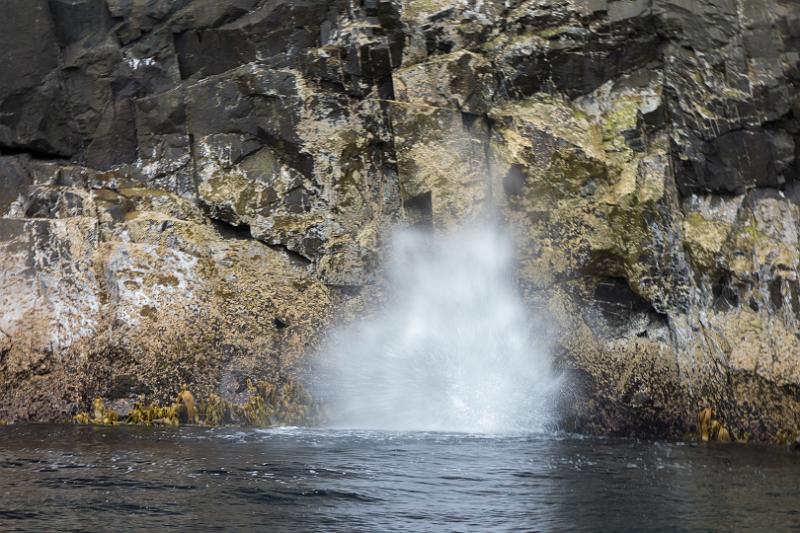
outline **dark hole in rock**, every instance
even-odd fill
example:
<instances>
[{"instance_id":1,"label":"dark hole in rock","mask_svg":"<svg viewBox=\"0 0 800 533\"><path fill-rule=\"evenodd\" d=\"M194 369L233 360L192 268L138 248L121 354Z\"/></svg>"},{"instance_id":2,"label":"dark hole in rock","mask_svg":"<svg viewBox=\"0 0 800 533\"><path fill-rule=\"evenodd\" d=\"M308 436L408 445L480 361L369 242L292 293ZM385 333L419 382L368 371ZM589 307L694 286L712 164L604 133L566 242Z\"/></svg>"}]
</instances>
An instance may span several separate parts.
<instances>
[{"instance_id":1,"label":"dark hole in rock","mask_svg":"<svg viewBox=\"0 0 800 533\"><path fill-rule=\"evenodd\" d=\"M124 398L134 394L143 394L147 392L147 387L136 377L131 375L123 374L115 377L108 393L107 394L108 398L113 399Z\"/></svg>"},{"instance_id":2,"label":"dark hole in rock","mask_svg":"<svg viewBox=\"0 0 800 533\"><path fill-rule=\"evenodd\" d=\"M242 224L236 225L223 220L216 219L212 219L212 222L221 235L226 238L243 240L248 238L248 240L253 238L250 226L246 224Z\"/></svg>"},{"instance_id":3,"label":"dark hole in rock","mask_svg":"<svg viewBox=\"0 0 800 533\"><path fill-rule=\"evenodd\" d=\"M461 112L462 123L467 129L471 129L475 123L481 116L473 113Z\"/></svg>"},{"instance_id":4,"label":"dark hole in rock","mask_svg":"<svg viewBox=\"0 0 800 533\"><path fill-rule=\"evenodd\" d=\"M273 322L277 330L282 330L288 327L288 323L281 319L276 317Z\"/></svg>"},{"instance_id":5,"label":"dark hole in rock","mask_svg":"<svg viewBox=\"0 0 800 533\"><path fill-rule=\"evenodd\" d=\"M379 81L378 88L378 95L380 99L387 100L391 100L395 99L394 86L391 77L387 77Z\"/></svg>"},{"instance_id":6,"label":"dark hole in rock","mask_svg":"<svg viewBox=\"0 0 800 533\"><path fill-rule=\"evenodd\" d=\"M732 287L730 278L724 276L716 280L712 285L712 292L714 300L713 304L715 309L719 311L726 311L736 307L739 305L739 297L734 287Z\"/></svg>"},{"instance_id":7,"label":"dark hole in rock","mask_svg":"<svg viewBox=\"0 0 800 533\"><path fill-rule=\"evenodd\" d=\"M527 178L524 171L524 166L517 164L513 164L503 180L503 185L506 195L511 196L518 196L522 194Z\"/></svg>"},{"instance_id":8,"label":"dark hole in rock","mask_svg":"<svg viewBox=\"0 0 800 533\"><path fill-rule=\"evenodd\" d=\"M800 318L800 284L796 281L789 281L788 284L791 296L790 300L793 313Z\"/></svg>"},{"instance_id":9,"label":"dark hole in rock","mask_svg":"<svg viewBox=\"0 0 800 533\"><path fill-rule=\"evenodd\" d=\"M45 161L63 161L69 158L63 154L52 151L48 151L45 147L41 147L33 146L38 143L34 143L26 146L8 146L0 145L0 156L25 155L34 160ZM19 107L23 107L21 103Z\"/></svg>"},{"instance_id":10,"label":"dark hole in rock","mask_svg":"<svg viewBox=\"0 0 800 533\"><path fill-rule=\"evenodd\" d=\"M779 278L771 281L769 285L770 301L772 305L775 309L779 309L783 307L784 300L783 297L781 284L781 279Z\"/></svg>"},{"instance_id":11,"label":"dark hole in rock","mask_svg":"<svg viewBox=\"0 0 800 533\"><path fill-rule=\"evenodd\" d=\"M426 192L406 200L403 205L407 217L412 226L427 229L431 229L433 225L432 200L431 192Z\"/></svg>"},{"instance_id":12,"label":"dark hole in rock","mask_svg":"<svg viewBox=\"0 0 800 533\"><path fill-rule=\"evenodd\" d=\"M593 294L593 302L609 326L613 328L624 328L629 327L632 316L647 313L657 314L650 304L631 289L627 281L623 278L605 278L596 285Z\"/></svg>"}]
</instances>

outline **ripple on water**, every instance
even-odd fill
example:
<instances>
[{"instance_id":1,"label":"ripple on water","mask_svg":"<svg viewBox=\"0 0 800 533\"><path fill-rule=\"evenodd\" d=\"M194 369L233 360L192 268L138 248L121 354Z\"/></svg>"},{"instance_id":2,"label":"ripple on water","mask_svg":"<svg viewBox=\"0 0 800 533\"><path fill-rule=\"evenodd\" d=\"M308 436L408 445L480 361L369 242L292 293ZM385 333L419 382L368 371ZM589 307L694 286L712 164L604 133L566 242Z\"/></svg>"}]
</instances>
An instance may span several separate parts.
<instances>
[{"instance_id":1,"label":"ripple on water","mask_svg":"<svg viewBox=\"0 0 800 533\"><path fill-rule=\"evenodd\" d=\"M142 529L244 530L268 527L289 531L475 530L641 531L643 512L652 531L704 531L711 524L723 524L730 530L788 530L799 528L800 460L780 450L738 446L718 447L613 439L597 439L564 434L490 435L283 428L251 431L190 428L152 432L122 430L88 431L72 428L21 428L0 429L0 530L101 530L114 523Z\"/></svg>"}]
</instances>

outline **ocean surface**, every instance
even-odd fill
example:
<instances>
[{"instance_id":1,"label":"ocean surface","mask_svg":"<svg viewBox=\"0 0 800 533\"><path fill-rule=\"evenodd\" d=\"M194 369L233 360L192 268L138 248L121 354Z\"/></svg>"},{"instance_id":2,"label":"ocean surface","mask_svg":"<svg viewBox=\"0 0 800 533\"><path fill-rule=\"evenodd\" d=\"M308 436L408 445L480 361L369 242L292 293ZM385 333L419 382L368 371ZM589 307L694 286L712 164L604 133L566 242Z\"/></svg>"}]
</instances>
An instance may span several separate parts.
<instances>
[{"instance_id":1,"label":"ocean surface","mask_svg":"<svg viewBox=\"0 0 800 533\"><path fill-rule=\"evenodd\" d=\"M529 435L505 436L300 429L247 430L186 428L174 429L32 426L0 428L0 531L114 531L137 530L199 531L648 531L784 531L800 529L800 453L756 446L653 442L560 435Z\"/></svg>"}]
</instances>

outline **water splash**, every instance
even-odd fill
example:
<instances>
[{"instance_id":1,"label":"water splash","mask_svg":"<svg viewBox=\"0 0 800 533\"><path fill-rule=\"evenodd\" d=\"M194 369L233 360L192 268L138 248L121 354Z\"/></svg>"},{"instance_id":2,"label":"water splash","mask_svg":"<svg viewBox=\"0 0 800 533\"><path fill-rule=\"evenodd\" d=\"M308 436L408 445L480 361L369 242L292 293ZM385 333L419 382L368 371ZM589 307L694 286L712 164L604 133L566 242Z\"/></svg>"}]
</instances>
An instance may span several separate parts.
<instances>
[{"instance_id":1,"label":"water splash","mask_svg":"<svg viewBox=\"0 0 800 533\"><path fill-rule=\"evenodd\" d=\"M332 334L327 350L318 356L314 371L316 396L322 400L332 425L340 427L402 430L479 432L542 431L549 422L558 381L551 371L548 352L534 333L536 324L522 303L510 271L513 258L511 242L494 229L473 227L442 235L401 229L394 236L389 268L389 293L386 305L377 316Z\"/></svg>"}]
</instances>

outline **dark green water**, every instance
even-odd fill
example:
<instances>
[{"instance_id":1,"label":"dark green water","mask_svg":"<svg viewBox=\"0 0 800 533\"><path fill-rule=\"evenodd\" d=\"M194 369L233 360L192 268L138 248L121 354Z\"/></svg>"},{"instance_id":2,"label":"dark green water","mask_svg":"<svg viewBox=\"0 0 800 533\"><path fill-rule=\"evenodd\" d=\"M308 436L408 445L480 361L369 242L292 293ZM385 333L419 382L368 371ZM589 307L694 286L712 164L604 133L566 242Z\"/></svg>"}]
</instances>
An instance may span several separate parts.
<instances>
[{"instance_id":1,"label":"dark green water","mask_svg":"<svg viewBox=\"0 0 800 533\"><path fill-rule=\"evenodd\" d=\"M800 529L800 453L759 447L674 444L547 435L494 437L445 434L286 429L261 431L68 427L0 427L0 531L218 530L305 531L783 531Z\"/></svg>"}]
</instances>

